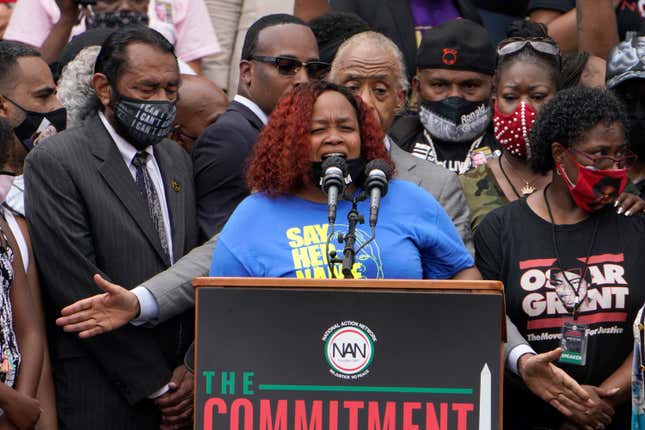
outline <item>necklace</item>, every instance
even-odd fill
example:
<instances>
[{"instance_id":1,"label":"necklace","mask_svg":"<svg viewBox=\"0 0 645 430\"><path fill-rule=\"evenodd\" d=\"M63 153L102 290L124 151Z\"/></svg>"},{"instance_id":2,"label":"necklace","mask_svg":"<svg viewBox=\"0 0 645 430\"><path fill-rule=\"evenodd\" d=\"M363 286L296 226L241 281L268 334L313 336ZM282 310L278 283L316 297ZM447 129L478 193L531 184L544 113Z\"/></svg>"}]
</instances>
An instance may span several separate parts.
<instances>
[{"instance_id":1,"label":"necklace","mask_svg":"<svg viewBox=\"0 0 645 430\"><path fill-rule=\"evenodd\" d=\"M433 140L425 128L423 132L428 143L427 145L417 142L414 146L412 154L419 158L425 159L434 163L438 163L438 159ZM472 152L479 146L482 141L484 136L482 135L472 143L462 164L457 173L460 175L469 171L472 166Z\"/></svg>"},{"instance_id":2,"label":"necklace","mask_svg":"<svg viewBox=\"0 0 645 430\"><path fill-rule=\"evenodd\" d=\"M516 172L515 173L525 184L521 189L522 196L520 195L507 174L503 167L501 159L502 157L501 155L498 159L498 164L501 171L504 177L518 198L529 195L536 191L536 187L530 183L534 181L535 177L529 182Z\"/></svg>"}]
</instances>

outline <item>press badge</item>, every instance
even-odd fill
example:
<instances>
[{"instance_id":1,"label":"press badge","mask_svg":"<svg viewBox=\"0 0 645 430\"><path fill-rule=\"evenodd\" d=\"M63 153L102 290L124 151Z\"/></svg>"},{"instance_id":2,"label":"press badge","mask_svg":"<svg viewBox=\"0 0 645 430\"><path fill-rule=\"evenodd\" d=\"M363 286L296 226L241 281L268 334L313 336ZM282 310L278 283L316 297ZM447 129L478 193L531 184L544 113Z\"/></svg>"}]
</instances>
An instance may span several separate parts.
<instances>
[{"instance_id":1,"label":"press badge","mask_svg":"<svg viewBox=\"0 0 645 430\"><path fill-rule=\"evenodd\" d=\"M586 365L588 333L587 332L588 326L584 324L578 324L572 322L563 324L562 333L561 347L563 350L559 360L560 362L582 366Z\"/></svg>"}]
</instances>

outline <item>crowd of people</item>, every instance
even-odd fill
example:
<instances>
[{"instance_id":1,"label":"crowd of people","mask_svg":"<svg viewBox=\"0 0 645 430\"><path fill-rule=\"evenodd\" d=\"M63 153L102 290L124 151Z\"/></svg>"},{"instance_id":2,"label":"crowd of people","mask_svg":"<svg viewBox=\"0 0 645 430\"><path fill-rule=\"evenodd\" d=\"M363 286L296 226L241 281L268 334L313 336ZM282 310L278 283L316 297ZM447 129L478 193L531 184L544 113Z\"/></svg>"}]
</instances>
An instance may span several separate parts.
<instances>
[{"instance_id":1,"label":"crowd of people","mask_svg":"<svg viewBox=\"0 0 645 430\"><path fill-rule=\"evenodd\" d=\"M512 2L473 0L295 0L291 1L157 0L18 0L0 6L0 222L0 429L177 429L193 427L193 370L185 359L192 351L195 300L192 280L198 276L498 280L504 283L507 341L504 346L504 427L508 429L601 430L645 429L644 291L638 287L645 274L645 57L644 7L636 0L536 0ZM371 202L360 199L373 177L367 173L377 165L385 188L377 219L355 227L355 254L347 267L336 258L345 245L332 232L348 228L352 208L368 216ZM336 223L330 213L326 172L332 160L342 173Z\"/></svg>"}]
</instances>

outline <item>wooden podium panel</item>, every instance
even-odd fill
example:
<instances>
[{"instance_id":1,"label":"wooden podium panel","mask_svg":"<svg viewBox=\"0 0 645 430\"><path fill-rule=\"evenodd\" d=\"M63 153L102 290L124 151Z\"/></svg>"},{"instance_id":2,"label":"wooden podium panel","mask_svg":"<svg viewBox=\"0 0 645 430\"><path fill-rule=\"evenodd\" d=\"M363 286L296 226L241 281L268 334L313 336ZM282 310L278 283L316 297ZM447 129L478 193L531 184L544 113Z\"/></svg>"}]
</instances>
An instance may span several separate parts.
<instances>
[{"instance_id":1,"label":"wooden podium panel","mask_svg":"<svg viewBox=\"0 0 645 430\"><path fill-rule=\"evenodd\" d=\"M197 429L367 430L371 429L432 430L501 429L501 406L502 344L504 321L501 283L484 281L319 280L232 278L199 278L193 283L197 286L195 420Z\"/></svg>"}]
</instances>

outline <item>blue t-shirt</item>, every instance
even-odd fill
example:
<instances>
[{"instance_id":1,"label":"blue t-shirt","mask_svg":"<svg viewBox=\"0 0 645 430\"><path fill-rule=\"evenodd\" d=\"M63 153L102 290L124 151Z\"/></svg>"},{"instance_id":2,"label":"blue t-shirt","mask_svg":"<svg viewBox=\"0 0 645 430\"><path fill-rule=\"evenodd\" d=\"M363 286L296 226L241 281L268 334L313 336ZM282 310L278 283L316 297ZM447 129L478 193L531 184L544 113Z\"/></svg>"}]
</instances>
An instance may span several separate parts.
<instances>
[{"instance_id":1,"label":"blue t-shirt","mask_svg":"<svg viewBox=\"0 0 645 430\"><path fill-rule=\"evenodd\" d=\"M327 264L326 245L330 230L327 220L327 205L304 200L295 196L269 197L263 193L256 193L246 198L236 209L223 229L217 241L210 272L210 276L239 277L262 277L331 278ZM417 185L402 180L391 180L387 195L382 199L376 231L376 238L358 253L352 270L355 278L421 279L447 279L464 269L472 267L474 263L450 219L433 197ZM345 233L348 227L346 217L351 207L351 202L343 201L338 204L336 231ZM356 229L356 250L371 237L369 224L359 224ZM367 220L369 216L369 201L358 203L358 210ZM335 233L328 250L336 249L341 258L343 245L339 244ZM338 278L343 278L339 263L335 271Z\"/></svg>"}]
</instances>

